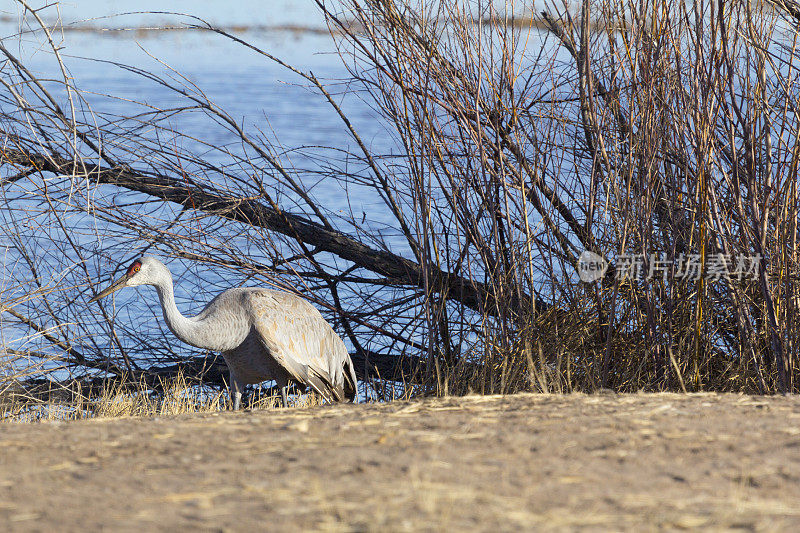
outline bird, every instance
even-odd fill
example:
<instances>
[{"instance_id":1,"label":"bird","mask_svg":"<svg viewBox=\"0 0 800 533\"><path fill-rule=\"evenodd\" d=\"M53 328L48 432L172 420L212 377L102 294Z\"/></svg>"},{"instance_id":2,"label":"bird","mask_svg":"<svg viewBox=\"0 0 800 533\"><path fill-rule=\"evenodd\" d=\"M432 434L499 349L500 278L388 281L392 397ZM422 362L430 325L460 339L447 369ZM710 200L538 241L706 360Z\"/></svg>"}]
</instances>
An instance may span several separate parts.
<instances>
[{"instance_id":1,"label":"bird","mask_svg":"<svg viewBox=\"0 0 800 533\"><path fill-rule=\"evenodd\" d=\"M355 401L357 385L353 363L343 341L315 307L300 296L287 292L262 288L243 287L226 289L211 300L196 317L184 317L175 304L173 279L170 270L157 258L145 255L135 259L122 276L88 301L93 303L125 287L152 285L157 291L167 326L180 340L192 346L221 353L229 370L230 405L234 411L239 409L244 386L274 379L280 388L284 408L288 406L288 387L290 383L297 383L313 389L327 401Z\"/></svg>"}]
</instances>

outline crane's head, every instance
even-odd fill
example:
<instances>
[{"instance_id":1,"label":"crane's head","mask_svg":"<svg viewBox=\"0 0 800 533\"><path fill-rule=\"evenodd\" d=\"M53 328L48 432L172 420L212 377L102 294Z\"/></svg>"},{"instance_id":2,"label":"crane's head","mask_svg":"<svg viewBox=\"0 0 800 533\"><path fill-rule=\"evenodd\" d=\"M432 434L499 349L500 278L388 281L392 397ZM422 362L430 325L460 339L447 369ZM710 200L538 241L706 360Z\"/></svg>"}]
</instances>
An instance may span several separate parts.
<instances>
[{"instance_id":1,"label":"crane's head","mask_svg":"<svg viewBox=\"0 0 800 533\"><path fill-rule=\"evenodd\" d=\"M94 302L124 287L136 286L141 285L154 284L163 276L165 271L168 273L165 266L155 258L147 256L142 256L132 262L130 266L127 268L126 273L97 295L90 300L89 303Z\"/></svg>"}]
</instances>

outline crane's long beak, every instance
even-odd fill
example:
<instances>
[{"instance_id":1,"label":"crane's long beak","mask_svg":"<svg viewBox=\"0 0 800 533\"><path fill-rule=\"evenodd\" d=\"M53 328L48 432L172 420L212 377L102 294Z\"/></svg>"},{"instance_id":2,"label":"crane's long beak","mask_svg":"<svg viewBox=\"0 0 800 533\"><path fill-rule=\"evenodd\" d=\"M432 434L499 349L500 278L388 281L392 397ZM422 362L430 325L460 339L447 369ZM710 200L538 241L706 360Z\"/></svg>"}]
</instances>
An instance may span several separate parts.
<instances>
[{"instance_id":1,"label":"crane's long beak","mask_svg":"<svg viewBox=\"0 0 800 533\"><path fill-rule=\"evenodd\" d=\"M112 283L110 286L103 290L97 295L90 300L89 299L89 303L95 302L124 287L128 279L127 273Z\"/></svg>"}]
</instances>

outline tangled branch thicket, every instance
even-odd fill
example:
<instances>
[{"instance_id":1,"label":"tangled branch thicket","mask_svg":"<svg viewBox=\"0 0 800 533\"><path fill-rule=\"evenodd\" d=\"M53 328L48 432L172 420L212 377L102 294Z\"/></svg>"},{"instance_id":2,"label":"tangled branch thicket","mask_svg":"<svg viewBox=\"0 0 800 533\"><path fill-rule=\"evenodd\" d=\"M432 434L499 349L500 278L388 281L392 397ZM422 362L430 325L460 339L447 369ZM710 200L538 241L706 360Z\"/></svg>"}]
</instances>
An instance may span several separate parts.
<instances>
[{"instance_id":1,"label":"tangled branch thicket","mask_svg":"<svg viewBox=\"0 0 800 533\"><path fill-rule=\"evenodd\" d=\"M499 13L490 6L459 1L349 0L335 6L319 0L349 78L332 83L298 70L236 36L193 19L194 31L210 31L294 72L317 93L340 123L351 147L282 147L280 140L244 126L187 79L129 68L181 102L164 108L142 103L136 113L95 112L72 79L38 13L25 8L26 32L49 41L63 71L61 81L36 76L3 40L0 105L4 262L2 299L4 346L0 361L0 393L51 400L58 390L90 397L108 380L154 387L175 374L213 386L223 383L224 363L212 355L183 352L153 319L143 326L135 313L159 313L144 305L117 319L111 306L87 307L97 277L145 250L190 263L196 277L180 281L194 294L212 293L235 284L270 284L300 292L320 307L353 349L362 381L372 397L412 394L506 393L516 391L643 390L797 391L798 350L798 169L800 142L797 102L799 8L792 2L733 1L663 2L584 1L576 12L556 4L534 17L520 5ZM365 140L341 103L344 91L365 101L378 113L394 146L383 151ZM313 187L321 179L366 196L381 209L343 211ZM575 265L584 249L602 255L613 264L600 282L579 283ZM710 275L722 258L752 257L753 276ZM641 253L645 276L623 277L619 257ZM196 126L198 115L237 140L222 146ZM680 276L680 258L697 258L697 276ZM190 132L175 128L190 114L195 124Z\"/></svg>"}]
</instances>

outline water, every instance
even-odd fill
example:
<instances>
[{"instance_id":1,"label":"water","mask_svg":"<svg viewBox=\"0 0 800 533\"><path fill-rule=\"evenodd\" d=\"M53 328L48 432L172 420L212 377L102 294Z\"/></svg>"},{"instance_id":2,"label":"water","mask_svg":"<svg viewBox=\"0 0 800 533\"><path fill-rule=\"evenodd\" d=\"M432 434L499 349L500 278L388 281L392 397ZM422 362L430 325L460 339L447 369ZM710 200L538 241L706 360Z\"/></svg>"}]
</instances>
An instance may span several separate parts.
<instances>
[{"instance_id":1,"label":"water","mask_svg":"<svg viewBox=\"0 0 800 533\"><path fill-rule=\"evenodd\" d=\"M41 12L46 22L58 19L66 27L133 28L125 31L53 31L53 39L59 47L73 85L82 91L78 110L86 116L129 115L143 110L136 102L163 109L186 104L186 99L148 79L119 67L119 63L150 71L174 83L194 84L208 99L227 112L249 135L263 134L276 150L284 150L283 163L309 169L316 164L305 155L291 152L297 148L323 146L352 152L356 148L344 125L325 100L302 77L240 45L210 32L193 31L145 32L142 27L181 25L187 17L161 14L136 14L103 18L123 11L161 9L160 2L91 2L63 3L57 13L51 8ZM72 212L65 218L66 228L60 229L35 196L13 193L13 210L3 214L4 223L24 212L37 214L34 223L19 228L18 235L35 257L46 286L65 286L60 277L65 268L72 269L67 278L80 285L79 291L91 295L90 284L104 285L119 262L126 261L143 247L144 241L131 242L130 234L108 233L109 224L87 213ZM141 353L151 361L176 353L189 354L189 348L178 343L163 326L154 291L148 288L118 292L115 305L108 301L106 311L116 315L113 336L95 306L74 305L64 293L47 295L55 311L41 313L41 298L18 307L45 327L59 326L76 348L92 355L98 350L120 360L115 335L134 358ZM338 93L337 82L348 77L331 37L318 31L266 30L270 26L300 26L315 30L324 29L324 19L312 2L271 4L268 10L261 2L247 1L229 8L218 2L172 2L170 10L190 12L218 26L255 26L263 29L237 34L303 72L311 72ZM324 205L338 225L336 215L363 218L385 228L393 225L393 219L380 198L372 190L330 179L311 179L303 183L310 196ZM259 284L192 261L171 261L179 307L186 314L196 313L218 290L239 284ZM0 36L13 36L2 43L40 78L61 78L59 64L41 43L41 34L26 34L15 9L0 9ZM341 93L336 97L368 146L383 154L392 151L393 139L373 111L360 99ZM228 129L214 126L205 114L181 114L174 122L175 129L204 140L209 145L241 152L240 139ZM20 290L11 280L30 280L31 274L17 253L6 251L0 271L4 302L31 289L33 283ZM24 328L11 326L0 316L0 344L56 354L51 345ZM223 153L184 139L180 148L203 156L219 165L229 164ZM70 236L90 259L86 276L72 267L77 255L67 246L57 245ZM298 214L308 209L291 193L280 196L283 207ZM95 187L89 196L108 199L120 192L111 186ZM69 109L64 88L52 83L50 87L63 109ZM404 242L387 232L395 253L411 255ZM164 221L179 213L179 207L165 204L157 214ZM247 248L245 233L237 236L224 231L223 235L241 249ZM268 264L271 251L255 248L252 258ZM134 193L123 193L117 201L134 202L148 200ZM55 376L62 378L67 374L56 369ZM45 364L45 368L57 369L58 364Z\"/></svg>"},{"instance_id":2,"label":"water","mask_svg":"<svg viewBox=\"0 0 800 533\"><path fill-rule=\"evenodd\" d=\"M349 151L355 148L341 120L307 80L253 51L214 33L196 31L150 32L133 29L122 32L53 32L75 86L84 91L84 113L124 115L143 111L129 102L139 102L162 109L185 104L187 100L146 78L123 70L115 62L147 70L178 85L194 84L209 100L225 111L250 135L262 133L287 153L304 146L324 146ZM272 2L268 10L258 1L246 1L229 9L216 2L172 2L169 10L192 14L221 27L302 27L312 30L325 29L324 19L313 2ZM242 38L304 72L310 72L337 91L336 84L347 75L330 36L313 31L244 31ZM194 21L187 16L160 14L111 15L134 10L162 9L158 2L89 2L60 4L58 12L50 8L41 16L46 20L59 19L64 27L142 28L179 26ZM304 183L314 198L324 198L324 203L333 213L371 213L379 222L392 223L374 208L381 202L362 188L351 187L346 191L334 179ZM391 139L371 109L358 99L343 95L338 99L368 145L386 154L392 145ZM182 114L174 129L194 135L215 147L237 145L239 137L224 128L215 128L204 115ZM19 45L18 57L40 77L60 77L58 63L40 45L38 37L26 36ZM5 19L0 35L14 34L19 25L13 9L4 11L14 20ZM309 165L309 161L296 153L285 158L285 165ZM230 163L219 152L205 155L219 166ZM63 89L54 91L64 108L68 107ZM208 152L206 146L187 146L196 153ZM296 198L288 198L287 209L293 209Z\"/></svg>"},{"instance_id":3,"label":"water","mask_svg":"<svg viewBox=\"0 0 800 533\"><path fill-rule=\"evenodd\" d=\"M318 171L320 162L309 155L332 155L331 149L359 152L344 125L328 104L302 77L224 37L201 31L146 31L142 28L180 26L193 20L181 15L138 13L112 17L116 13L164 9L162 1L110 2L96 0L60 4L59 10L47 9L41 14L46 21L60 20L65 27L104 27L115 31L57 31L53 33L75 86L83 91L82 111L96 116L129 115L142 109L134 101L163 109L186 104L186 99L145 77L123 70L116 62L147 70L175 83L196 84L198 90L226 112L249 134L262 133L289 165ZM330 88L371 151L382 154L402 153L390 129L370 107L338 82L349 77L330 36L317 31L326 27L322 16L313 2L278 2L265 9L263 1L248 0L229 6L219 2L171 1L170 11L189 12L218 26L259 28L239 34L246 40L305 72L312 72ZM349 216L378 230L393 253L413 257L384 201L370 188L305 172L303 180L308 194L328 209L333 223L349 234L354 234L346 220ZM185 351L164 329L154 292L147 288L118 292L116 308L109 305L109 312L117 314L115 332L130 353L154 354ZM132 232L110 235L102 230L104 222L87 213L74 213L69 216L67 230L85 250L96 250L80 290L91 295L89 284L104 284L118 263L130 259L143 245L143 241L130 241ZM240 276L232 279L230 272L189 261L172 261L178 305L185 314L194 313L220 289L241 283L252 285ZM76 344L107 351L116 357L117 349L108 330L85 327L97 311L71 306L61 315L64 326ZM176 130L204 139L210 145L242 153L239 137L223 127L215 127L205 114L181 114L173 124ZM34 34L4 41L25 64L44 78L60 78L59 66ZM55 281L74 255L68 249L42 249L49 241L35 228L27 228L31 241L38 239L45 274ZM406 320L381 321L370 316L368 307L353 306L380 327L424 343L420 333L406 331ZM184 139L181 148L199 154L220 166L228 164L224 153ZM0 35L13 35L23 28L15 9L1 10ZM26 277L24 263L6 259L3 264L3 279ZM308 213L308 208L293 194L286 192L279 198L284 208L296 213ZM220 234L241 249L248 249L248 234L233 236L225 230ZM4 345L30 332L10 329L1 322ZM179 207L166 204L155 214L164 221L179 214ZM90 194L107 199L120 192L104 185ZM270 252L254 248L251 257L268 265ZM146 199L132 193L123 193L118 201L135 203ZM379 341L366 349L395 348L392 342ZM18 196L15 207L38 209ZM66 109L65 92L61 90L55 95ZM153 338L152 344L136 344L135 338ZM56 305L72 305L55 294ZM356 329L368 338L376 338L374 332ZM287 26L308 28L304 31L280 29ZM44 315L44 327L57 326ZM409 316L420 311L409 304ZM52 243L64 239L57 231Z\"/></svg>"}]
</instances>

